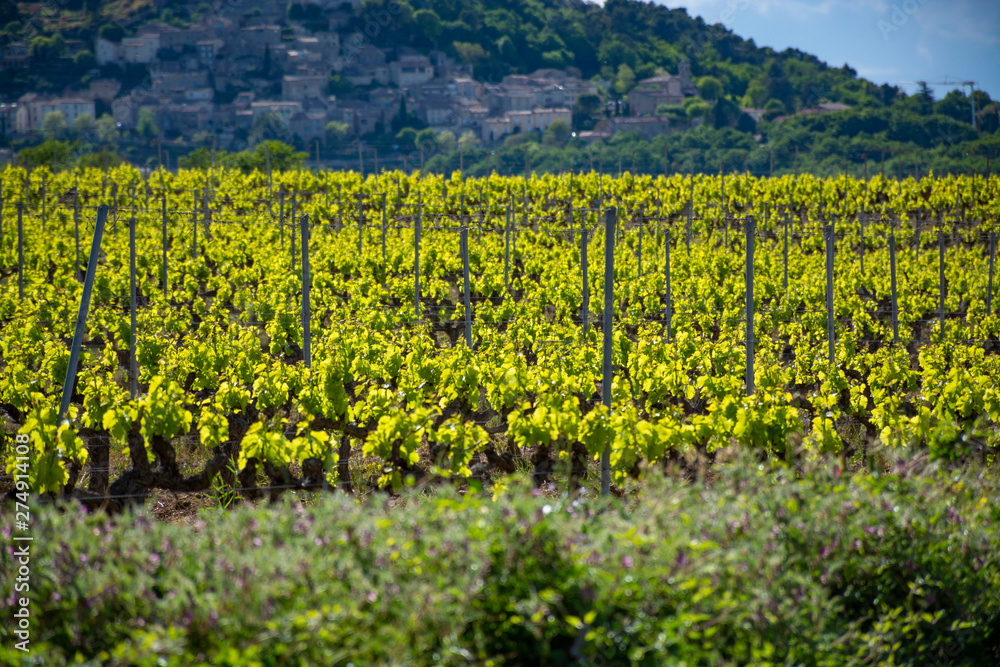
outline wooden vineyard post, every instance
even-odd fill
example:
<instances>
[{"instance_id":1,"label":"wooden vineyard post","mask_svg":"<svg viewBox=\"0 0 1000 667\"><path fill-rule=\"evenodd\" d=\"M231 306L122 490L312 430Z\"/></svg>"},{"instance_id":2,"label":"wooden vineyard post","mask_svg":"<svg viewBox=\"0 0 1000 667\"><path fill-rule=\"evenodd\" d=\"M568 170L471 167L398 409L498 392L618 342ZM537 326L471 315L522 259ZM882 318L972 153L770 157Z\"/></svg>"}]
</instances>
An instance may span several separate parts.
<instances>
[{"instance_id":1,"label":"wooden vineyard post","mask_svg":"<svg viewBox=\"0 0 1000 667\"><path fill-rule=\"evenodd\" d=\"M616 198L616 211L620 214L616 216L615 233L615 244L617 245L621 239L623 232L621 228L625 225L624 218L626 217L627 211L623 206L620 198Z\"/></svg>"},{"instance_id":2,"label":"wooden vineyard post","mask_svg":"<svg viewBox=\"0 0 1000 667\"><path fill-rule=\"evenodd\" d=\"M417 212L414 227L414 256L415 294L414 298L415 314L415 318L419 320L421 315L420 308L420 250L421 228L422 202L421 195L418 191L417 204Z\"/></svg>"},{"instance_id":3,"label":"wooden vineyard post","mask_svg":"<svg viewBox=\"0 0 1000 667\"><path fill-rule=\"evenodd\" d=\"M197 260L197 216L198 194L198 190L195 188L193 198L192 223L193 238L192 236L192 257Z\"/></svg>"},{"instance_id":4,"label":"wooden vineyard post","mask_svg":"<svg viewBox=\"0 0 1000 667\"><path fill-rule=\"evenodd\" d=\"M112 231L116 236L117 230L118 206L118 184L113 182L111 189L112 210L113 214ZM195 210L197 207L197 200L195 203Z\"/></svg>"},{"instance_id":5,"label":"wooden vineyard post","mask_svg":"<svg viewBox=\"0 0 1000 667\"><path fill-rule=\"evenodd\" d=\"M825 225L826 257L826 298L827 320L828 355L828 362L832 370L835 360L835 343L833 297L833 276L834 254L834 228L832 224Z\"/></svg>"},{"instance_id":6,"label":"wooden vineyard post","mask_svg":"<svg viewBox=\"0 0 1000 667\"><path fill-rule=\"evenodd\" d=\"M787 294L788 288L788 259L789 237L789 229L790 223L787 211L784 216L784 235L783 258L783 282L784 294Z\"/></svg>"},{"instance_id":7,"label":"wooden vineyard post","mask_svg":"<svg viewBox=\"0 0 1000 667\"><path fill-rule=\"evenodd\" d=\"M82 280L80 269L80 252L79 229L79 218L80 214L79 197L78 187L77 190L74 194L74 229L75 251L75 275L78 282Z\"/></svg>"},{"instance_id":8,"label":"wooden vineyard post","mask_svg":"<svg viewBox=\"0 0 1000 667\"><path fill-rule=\"evenodd\" d=\"M753 327L754 317L754 254L755 222L753 216L747 216L745 223L746 248L745 271L745 286L746 292L745 301L746 339L746 369L745 373L746 395L750 396L754 394L754 331Z\"/></svg>"},{"instance_id":9,"label":"wooden vineyard post","mask_svg":"<svg viewBox=\"0 0 1000 667\"><path fill-rule=\"evenodd\" d=\"M726 208L725 189L725 177L720 164L721 183L720 206L720 219L724 226L724 246L728 249L728 236L729 226Z\"/></svg>"},{"instance_id":10,"label":"wooden vineyard post","mask_svg":"<svg viewBox=\"0 0 1000 667\"><path fill-rule=\"evenodd\" d=\"M693 170L694 164L693 153L690 155L691 162L689 178L689 195L687 215L687 231L686 238L687 254L690 255L690 247L692 238L692 226L694 199L694 193Z\"/></svg>"},{"instance_id":11,"label":"wooden vineyard post","mask_svg":"<svg viewBox=\"0 0 1000 667\"><path fill-rule=\"evenodd\" d=\"M23 203L18 203L17 225L18 241L18 285L19 301L23 302L24 298L24 269L23 246Z\"/></svg>"},{"instance_id":12,"label":"wooden vineyard post","mask_svg":"<svg viewBox=\"0 0 1000 667\"><path fill-rule=\"evenodd\" d=\"M510 290L509 285L510 244L512 211L511 207L508 203L505 225L504 261L504 271L505 291L509 294Z\"/></svg>"},{"instance_id":13,"label":"wooden vineyard post","mask_svg":"<svg viewBox=\"0 0 1000 667\"><path fill-rule=\"evenodd\" d=\"M76 322L75 331L70 353L70 357L64 382L59 413L60 421L64 419L69 408L76 377L78 363L84 335L86 330L86 321L100 250L108 209L107 205L100 205L97 212L97 216L91 251L88 261L88 266Z\"/></svg>"},{"instance_id":14,"label":"wooden vineyard post","mask_svg":"<svg viewBox=\"0 0 1000 667\"><path fill-rule=\"evenodd\" d=\"M462 257L463 267L463 286L464 320L466 343L468 348L472 350L471 309L470 282L470 272L468 248L468 228L463 225L460 231L460 249Z\"/></svg>"},{"instance_id":15,"label":"wooden vineyard post","mask_svg":"<svg viewBox=\"0 0 1000 667\"><path fill-rule=\"evenodd\" d=\"M338 182L338 207L337 230L338 234L343 228L343 211L342 188L342 184Z\"/></svg>"},{"instance_id":16,"label":"wooden vineyard post","mask_svg":"<svg viewBox=\"0 0 1000 667\"><path fill-rule=\"evenodd\" d=\"M360 262L362 256L363 246L364 217L363 214L363 194L359 192L357 195L358 225L358 237L357 241L358 249L358 257Z\"/></svg>"},{"instance_id":17,"label":"wooden vineyard post","mask_svg":"<svg viewBox=\"0 0 1000 667\"><path fill-rule=\"evenodd\" d=\"M728 220L724 217L720 218L723 226L723 246L726 250L729 247L728 238L729 227Z\"/></svg>"},{"instance_id":18,"label":"wooden vineyard post","mask_svg":"<svg viewBox=\"0 0 1000 667\"><path fill-rule=\"evenodd\" d=\"M580 243L581 261L582 283L582 343L586 342L587 331L589 324L589 283L588 260L588 229L586 223L585 216L581 214L581 238Z\"/></svg>"},{"instance_id":19,"label":"wooden vineyard post","mask_svg":"<svg viewBox=\"0 0 1000 667\"><path fill-rule=\"evenodd\" d=\"M290 202L290 210L289 221L291 238L290 239L290 257L291 261L290 266L294 269L296 262L296 223L295 225L297 209L297 193L293 193Z\"/></svg>"},{"instance_id":20,"label":"wooden vineyard post","mask_svg":"<svg viewBox=\"0 0 1000 667\"><path fill-rule=\"evenodd\" d=\"M608 208L605 214L605 258L603 328L602 396L602 402L610 417L612 398L613 370L612 365L613 339L613 312L614 264L614 248L617 211L615 208ZM601 456L601 495L610 495L610 467L611 443L607 442Z\"/></svg>"},{"instance_id":21,"label":"wooden vineyard post","mask_svg":"<svg viewBox=\"0 0 1000 667\"><path fill-rule=\"evenodd\" d=\"M162 259L161 280L163 293L165 298L168 296L168 272L167 249L167 206L166 193L164 192L161 201L161 207L162 219L161 228L162 250Z\"/></svg>"},{"instance_id":22,"label":"wooden vineyard post","mask_svg":"<svg viewBox=\"0 0 1000 667\"><path fill-rule=\"evenodd\" d=\"M477 242L481 247L482 243L482 238L483 228L485 216L485 205L481 202L483 202L482 196L482 192L480 190L480 201L479 214L478 225Z\"/></svg>"},{"instance_id":23,"label":"wooden vineyard post","mask_svg":"<svg viewBox=\"0 0 1000 667\"><path fill-rule=\"evenodd\" d=\"M939 261L939 329L942 342L945 337L945 311L946 289L944 272L945 266L945 240L943 232L939 232L938 237Z\"/></svg>"},{"instance_id":24,"label":"wooden vineyard post","mask_svg":"<svg viewBox=\"0 0 1000 667\"><path fill-rule=\"evenodd\" d=\"M136 222L134 214L130 217L129 232L130 260L130 315L129 378L130 396L132 400L136 400L138 393L138 368L136 352L138 332L137 327L137 297L136 274L136 251L135 247L136 229Z\"/></svg>"},{"instance_id":25,"label":"wooden vineyard post","mask_svg":"<svg viewBox=\"0 0 1000 667\"><path fill-rule=\"evenodd\" d=\"M672 335L672 301L671 282L670 249L671 235L670 228L666 227L664 231L665 249L665 310L664 314L666 327L666 341L670 342Z\"/></svg>"},{"instance_id":26,"label":"wooden vineyard post","mask_svg":"<svg viewBox=\"0 0 1000 667\"><path fill-rule=\"evenodd\" d=\"M203 234L206 239L211 239L211 215L209 205L209 192L207 188L203 194L203 220L204 230Z\"/></svg>"},{"instance_id":27,"label":"wooden vineyard post","mask_svg":"<svg viewBox=\"0 0 1000 667\"><path fill-rule=\"evenodd\" d=\"M638 247L638 264L637 277L642 278L642 252L644 208L641 207L639 217Z\"/></svg>"},{"instance_id":28,"label":"wooden vineyard post","mask_svg":"<svg viewBox=\"0 0 1000 667\"><path fill-rule=\"evenodd\" d=\"M897 296L895 239L894 235L891 231L888 239L890 266L891 300L891 321L893 332L893 343L897 346L899 342L898 331L898 313Z\"/></svg>"},{"instance_id":29,"label":"wooden vineyard post","mask_svg":"<svg viewBox=\"0 0 1000 667\"><path fill-rule=\"evenodd\" d=\"M279 235L282 248L284 248L284 214L285 188L283 183L279 188Z\"/></svg>"},{"instance_id":30,"label":"wooden vineyard post","mask_svg":"<svg viewBox=\"0 0 1000 667\"><path fill-rule=\"evenodd\" d=\"M43 173L41 189L41 229L44 236L46 229L47 212L46 207L47 191L47 179Z\"/></svg>"},{"instance_id":31,"label":"wooden vineyard post","mask_svg":"<svg viewBox=\"0 0 1000 667\"><path fill-rule=\"evenodd\" d=\"M986 314L991 315L991 307L993 287L994 267L994 263L996 244L996 235L992 231L989 236L989 249L988 272L988 278L986 302Z\"/></svg>"},{"instance_id":32,"label":"wooden vineyard post","mask_svg":"<svg viewBox=\"0 0 1000 667\"><path fill-rule=\"evenodd\" d=\"M860 272L862 277L865 275L865 267L864 263L865 255L865 229L866 215L862 212L859 216L860 230L860 243L859 247L860 265Z\"/></svg>"},{"instance_id":33,"label":"wooden vineyard post","mask_svg":"<svg viewBox=\"0 0 1000 667\"><path fill-rule=\"evenodd\" d=\"M303 357L306 368L311 368L311 340L310 321L311 317L310 304L310 276L309 253L309 220L308 215L302 215L300 219L300 232L302 247L301 251L302 271L302 289L301 322L303 333Z\"/></svg>"},{"instance_id":34,"label":"wooden vineyard post","mask_svg":"<svg viewBox=\"0 0 1000 667\"><path fill-rule=\"evenodd\" d=\"M382 210L381 233L381 242L382 260L383 268L385 268L386 258L386 236L387 228L386 193L382 192Z\"/></svg>"}]
</instances>

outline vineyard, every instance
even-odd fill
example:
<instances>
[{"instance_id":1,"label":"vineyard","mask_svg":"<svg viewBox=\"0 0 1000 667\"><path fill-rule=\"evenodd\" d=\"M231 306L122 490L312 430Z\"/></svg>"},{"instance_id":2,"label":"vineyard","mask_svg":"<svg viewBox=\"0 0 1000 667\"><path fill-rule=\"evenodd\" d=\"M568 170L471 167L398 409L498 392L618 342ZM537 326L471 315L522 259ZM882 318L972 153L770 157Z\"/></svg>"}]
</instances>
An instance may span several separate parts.
<instances>
[{"instance_id":1,"label":"vineyard","mask_svg":"<svg viewBox=\"0 0 1000 667\"><path fill-rule=\"evenodd\" d=\"M472 179L385 172L362 179L354 173L195 171L141 173L128 166L107 171L3 170L0 260L0 400L9 432L29 435L27 447L6 449L6 490L17 470L30 470L30 482L17 487L113 510L141 502L155 490L185 492L215 489L250 500L302 489L397 491L410 483L450 482L465 487L524 471L535 485L571 490L597 479L606 492L652 468L683 469L712 462L719 450L738 446L765 461L832 457L840 467L885 465L890 450L913 446L942 461L994 460L1000 441L1000 332L994 277L1000 186L996 176L907 179L720 176L602 177L593 173Z\"/></svg>"}]
</instances>

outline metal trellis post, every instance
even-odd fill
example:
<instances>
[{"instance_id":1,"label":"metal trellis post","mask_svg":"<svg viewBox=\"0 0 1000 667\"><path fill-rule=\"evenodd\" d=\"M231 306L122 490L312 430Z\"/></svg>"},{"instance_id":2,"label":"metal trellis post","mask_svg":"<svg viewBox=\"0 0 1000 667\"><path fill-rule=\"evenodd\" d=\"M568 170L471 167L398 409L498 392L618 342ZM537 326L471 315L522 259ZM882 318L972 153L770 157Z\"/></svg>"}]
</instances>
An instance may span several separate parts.
<instances>
[{"instance_id":1,"label":"metal trellis post","mask_svg":"<svg viewBox=\"0 0 1000 667\"><path fill-rule=\"evenodd\" d=\"M306 368L311 368L311 337L310 322L311 318L310 301L310 275L309 252L309 238L310 232L308 215L302 215L300 219L300 232L302 247L301 259L302 263L302 288L301 321L303 332L303 357Z\"/></svg>"},{"instance_id":2,"label":"metal trellis post","mask_svg":"<svg viewBox=\"0 0 1000 667\"><path fill-rule=\"evenodd\" d=\"M605 214L605 265L604 288L603 329L602 397L602 402L607 410L609 419L611 410L613 375L612 363L613 345L613 327L614 248L617 212L616 208L608 208ZM601 457L601 495L608 495L610 491L610 465L611 443L607 442Z\"/></svg>"},{"instance_id":3,"label":"metal trellis post","mask_svg":"<svg viewBox=\"0 0 1000 667\"><path fill-rule=\"evenodd\" d=\"M71 402L72 392L77 372L77 367L82 344L86 329L86 321L100 250L108 209L105 204L98 207L96 223L90 255L79 308L66 376L64 383L60 406L59 415L60 420L65 418Z\"/></svg>"}]
</instances>

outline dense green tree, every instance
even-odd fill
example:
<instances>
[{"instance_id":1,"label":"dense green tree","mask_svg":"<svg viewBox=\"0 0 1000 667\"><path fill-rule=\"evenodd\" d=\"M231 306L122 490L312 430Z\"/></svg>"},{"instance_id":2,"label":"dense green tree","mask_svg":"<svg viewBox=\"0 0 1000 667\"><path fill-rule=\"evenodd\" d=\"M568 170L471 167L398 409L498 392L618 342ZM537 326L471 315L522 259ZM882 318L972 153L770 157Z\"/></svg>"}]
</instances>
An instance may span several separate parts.
<instances>
[{"instance_id":1,"label":"dense green tree","mask_svg":"<svg viewBox=\"0 0 1000 667\"><path fill-rule=\"evenodd\" d=\"M440 36L443 30L442 24L440 18L433 10L426 9L422 9L414 12L413 16L414 24L422 35L429 40L433 42Z\"/></svg>"},{"instance_id":2,"label":"dense green tree","mask_svg":"<svg viewBox=\"0 0 1000 667\"><path fill-rule=\"evenodd\" d=\"M960 90L953 90L947 94L944 98L934 104L934 113L942 114L957 120L967 122L971 124L972 112L972 100Z\"/></svg>"},{"instance_id":3,"label":"dense green tree","mask_svg":"<svg viewBox=\"0 0 1000 667\"><path fill-rule=\"evenodd\" d=\"M394 136L400 151L409 152L415 150L416 146L417 130L411 127L404 127Z\"/></svg>"},{"instance_id":4,"label":"dense green tree","mask_svg":"<svg viewBox=\"0 0 1000 667\"><path fill-rule=\"evenodd\" d=\"M462 149L464 151L469 151L477 147L480 143L479 137L471 130L467 130L459 137L458 144Z\"/></svg>"},{"instance_id":5,"label":"dense green tree","mask_svg":"<svg viewBox=\"0 0 1000 667\"><path fill-rule=\"evenodd\" d=\"M572 129L570 124L562 120L556 120L550 124L543 134L543 144L549 146L563 146L570 137Z\"/></svg>"},{"instance_id":6,"label":"dense green tree","mask_svg":"<svg viewBox=\"0 0 1000 667\"><path fill-rule=\"evenodd\" d=\"M237 167L247 172L255 169L262 172L266 171L269 152L270 165L273 170L285 170L301 168L308 156L306 152L296 152L292 146L285 142L270 140L255 145L252 149L225 156L223 163Z\"/></svg>"},{"instance_id":7,"label":"dense green tree","mask_svg":"<svg viewBox=\"0 0 1000 667\"><path fill-rule=\"evenodd\" d=\"M759 84L752 84L747 90L743 97L742 103L744 107L753 108L762 108L767 101L767 91L765 87Z\"/></svg>"},{"instance_id":8,"label":"dense green tree","mask_svg":"<svg viewBox=\"0 0 1000 667\"><path fill-rule=\"evenodd\" d=\"M43 119L42 126L42 132L45 137L50 140L56 140L64 138L67 131L67 124L63 113L57 110L47 113Z\"/></svg>"},{"instance_id":9,"label":"dense green tree","mask_svg":"<svg viewBox=\"0 0 1000 667\"><path fill-rule=\"evenodd\" d=\"M345 77L338 73L335 72L330 75L328 83L328 90L330 94L340 96L349 95L354 89L353 84Z\"/></svg>"},{"instance_id":10,"label":"dense green tree","mask_svg":"<svg viewBox=\"0 0 1000 667\"><path fill-rule=\"evenodd\" d=\"M436 150L438 143L438 136L436 132L430 128L426 128L418 132L414 140L416 148L429 152Z\"/></svg>"},{"instance_id":11,"label":"dense green tree","mask_svg":"<svg viewBox=\"0 0 1000 667\"><path fill-rule=\"evenodd\" d=\"M59 169L74 166L76 144L49 139L36 146L23 149L18 152L17 161L19 165L35 168L45 166L51 167L54 162Z\"/></svg>"},{"instance_id":12,"label":"dense green tree","mask_svg":"<svg viewBox=\"0 0 1000 667\"><path fill-rule=\"evenodd\" d=\"M703 76L697 82L697 87L702 98L710 101L714 101L720 99L724 92L723 84L716 78L712 76Z\"/></svg>"},{"instance_id":13,"label":"dense green tree","mask_svg":"<svg viewBox=\"0 0 1000 667\"><path fill-rule=\"evenodd\" d=\"M656 111L656 115L670 119L672 126L685 126L690 120L685 109L682 105L672 105L662 104L657 106Z\"/></svg>"},{"instance_id":14,"label":"dense green tree","mask_svg":"<svg viewBox=\"0 0 1000 667\"><path fill-rule=\"evenodd\" d=\"M627 94L636 84L636 79L635 74L631 67L624 63L618 66L617 74L613 86L613 90L620 96Z\"/></svg>"},{"instance_id":15,"label":"dense green tree","mask_svg":"<svg viewBox=\"0 0 1000 667\"><path fill-rule=\"evenodd\" d=\"M405 127L420 128L426 126L417 115L408 111L406 96L402 95L399 111L391 124L391 128L393 132L397 133Z\"/></svg>"},{"instance_id":16,"label":"dense green tree","mask_svg":"<svg viewBox=\"0 0 1000 667\"><path fill-rule=\"evenodd\" d=\"M457 141L454 133L450 131L446 130L437 134L436 141L436 148L441 151L446 152L451 152L457 149Z\"/></svg>"},{"instance_id":17,"label":"dense green tree","mask_svg":"<svg viewBox=\"0 0 1000 667\"><path fill-rule=\"evenodd\" d=\"M476 66L486 59L487 55L486 52L481 45L475 43L463 42L453 42L452 46L460 59L464 62L473 66Z\"/></svg>"},{"instance_id":18,"label":"dense green tree","mask_svg":"<svg viewBox=\"0 0 1000 667\"><path fill-rule=\"evenodd\" d=\"M769 121L774 119L774 118L785 114L786 110L784 105L780 100L772 99L766 102L764 106L764 112L765 110L764 118Z\"/></svg>"},{"instance_id":19,"label":"dense green tree","mask_svg":"<svg viewBox=\"0 0 1000 667\"><path fill-rule=\"evenodd\" d=\"M96 132L97 128L95 119L88 113L77 115L72 127L72 133L75 138L82 142L95 143L97 138Z\"/></svg>"},{"instance_id":20,"label":"dense green tree","mask_svg":"<svg viewBox=\"0 0 1000 667\"><path fill-rule=\"evenodd\" d=\"M121 42L125 35L124 28L115 23L109 23L101 26L98 30L98 37L105 40L116 43Z\"/></svg>"},{"instance_id":21,"label":"dense green tree","mask_svg":"<svg viewBox=\"0 0 1000 667\"><path fill-rule=\"evenodd\" d=\"M159 129L156 124L154 114L150 108L141 108L139 111L136 128L139 135L148 140L155 138L159 135Z\"/></svg>"},{"instance_id":22,"label":"dense green tree","mask_svg":"<svg viewBox=\"0 0 1000 667\"><path fill-rule=\"evenodd\" d=\"M519 58L520 54L512 39L508 35L504 35L495 41L495 47L497 52L502 59L510 63L515 63Z\"/></svg>"},{"instance_id":23,"label":"dense green tree","mask_svg":"<svg viewBox=\"0 0 1000 667\"><path fill-rule=\"evenodd\" d=\"M682 106L689 119L693 120L693 119L702 117L712 108L709 104L700 98L690 97L685 100Z\"/></svg>"},{"instance_id":24,"label":"dense green tree","mask_svg":"<svg viewBox=\"0 0 1000 667\"><path fill-rule=\"evenodd\" d=\"M793 102L794 90L789 80L781 66L777 61L772 61L766 70L765 85L767 92L767 98L777 100L783 104L786 109L794 108Z\"/></svg>"},{"instance_id":25,"label":"dense green tree","mask_svg":"<svg viewBox=\"0 0 1000 667\"><path fill-rule=\"evenodd\" d=\"M631 69L635 67L637 62L637 57L635 51L623 42L613 38L602 44L598 52L598 59L603 66L607 66L617 72L621 65L626 65Z\"/></svg>"},{"instance_id":26,"label":"dense green tree","mask_svg":"<svg viewBox=\"0 0 1000 667\"><path fill-rule=\"evenodd\" d=\"M117 123L111 114L103 114L96 122L96 130L98 139L101 143L113 146L117 144L120 135Z\"/></svg>"},{"instance_id":27,"label":"dense green tree","mask_svg":"<svg viewBox=\"0 0 1000 667\"><path fill-rule=\"evenodd\" d=\"M992 102L980 108L977 112L977 126L983 134L996 134L1000 128L1000 103Z\"/></svg>"},{"instance_id":28,"label":"dense green tree","mask_svg":"<svg viewBox=\"0 0 1000 667\"><path fill-rule=\"evenodd\" d=\"M83 71L87 71L94 68L96 65L96 59L94 55L90 50L84 49L75 54L73 58L74 67L78 70Z\"/></svg>"},{"instance_id":29,"label":"dense green tree","mask_svg":"<svg viewBox=\"0 0 1000 667\"><path fill-rule=\"evenodd\" d=\"M43 63L52 63L61 58L65 50L66 46L65 40L60 33L56 33L50 37L46 37L41 35L32 38L29 45L32 57L35 61Z\"/></svg>"}]
</instances>

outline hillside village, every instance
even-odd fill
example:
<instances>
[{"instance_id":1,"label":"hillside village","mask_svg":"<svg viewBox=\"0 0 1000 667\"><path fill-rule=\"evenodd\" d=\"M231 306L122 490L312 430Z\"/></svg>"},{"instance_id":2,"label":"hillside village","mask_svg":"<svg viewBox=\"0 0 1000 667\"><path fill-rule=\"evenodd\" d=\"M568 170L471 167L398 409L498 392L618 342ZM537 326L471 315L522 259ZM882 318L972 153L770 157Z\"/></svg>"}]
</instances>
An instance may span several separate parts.
<instances>
[{"instance_id":1,"label":"hillside village","mask_svg":"<svg viewBox=\"0 0 1000 667\"><path fill-rule=\"evenodd\" d=\"M426 127L487 146L495 145L510 135L526 132L542 133L560 121L586 139L605 138L621 131L637 131L648 137L698 126L702 118L659 114L665 106L677 109L700 96L686 60L681 62L676 73L664 73L637 81L624 106L609 97L611 83L598 77L583 81L577 68L547 68L524 74L509 74L497 82L475 81L472 66L435 49L423 54L411 48L376 48L361 30L348 28L361 8L360 0L326 7L265 2L244 13L235 10L206 13L185 29L155 19L118 30L102 30L93 43L66 43L59 56L68 63L93 59L93 68L60 95L27 92L16 99L0 99L0 133L23 135L43 131L47 115L58 111L67 129L109 115L118 131L182 144L210 139L220 148L243 146L256 125L267 127L300 148L342 149L406 127ZM13 42L4 48L0 70L32 67L32 51L24 42ZM117 72L132 72L147 71L138 84L125 91ZM764 110L743 109L755 122ZM813 112L836 110L817 107Z\"/></svg>"}]
</instances>

